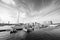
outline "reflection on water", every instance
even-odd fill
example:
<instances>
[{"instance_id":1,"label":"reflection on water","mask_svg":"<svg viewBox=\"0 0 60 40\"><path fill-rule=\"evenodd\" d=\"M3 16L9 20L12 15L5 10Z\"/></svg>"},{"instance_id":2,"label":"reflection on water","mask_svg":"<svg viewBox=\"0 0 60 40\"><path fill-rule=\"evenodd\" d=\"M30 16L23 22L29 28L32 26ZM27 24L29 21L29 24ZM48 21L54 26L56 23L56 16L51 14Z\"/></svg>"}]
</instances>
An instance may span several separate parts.
<instances>
[{"instance_id":1,"label":"reflection on water","mask_svg":"<svg viewBox=\"0 0 60 40\"><path fill-rule=\"evenodd\" d=\"M0 40L20 40L20 39L24 39L26 36L30 34L27 34L25 31L22 30L21 31L17 31L17 33L12 33L12 34L10 34L10 31L4 31L4 32L0 32ZM50 35L50 37L55 37L56 36L57 38L60 37L60 36L57 36L60 35L60 32L59 31L60 31L60 28L57 28L57 29L53 29L54 30L48 31L49 29L47 28L47 29L44 29L44 30L42 29L42 30L39 30L40 33L39 33L41 35L43 33L44 35L43 36L45 35L45 33ZM35 31L34 34L31 35L33 35L36 34L38 31L37 32ZM43 33L44 31L45 33ZM48 30L46 31L46 30ZM59 34L57 35L57 34ZM43 31L42 30L43 30ZM38 34L37 34L38 35ZM30 37L30 36L29 37Z\"/></svg>"},{"instance_id":2,"label":"reflection on water","mask_svg":"<svg viewBox=\"0 0 60 40\"><path fill-rule=\"evenodd\" d=\"M20 40L25 38L27 33L22 30L23 31L17 31L19 32L10 34L10 38L6 39L9 40Z\"/></svg>"},{"instance_id":3,"label":"reflection on water","mask_svg":"<svg viewBox=\"0 0 60 40\"><path fill-rule=\"evenodd\" d=\"M10 31L0 32L0 40L17 40L24 39L26 35L26 31L25 33L22 29L22 31L17 31L19 32L10 34Z\"/></svg>"},{"instance_id":4,"label":"reflection on water","mask_svg":"<svg viewBox=\"0 0 60 40\"><path fill-rule=\"evenodd\" d=\"M9 37L7 36L10 36L10 31L3 31L5 32L0 32L0 40L5 40Z\"/></svg>"}]
</instances>

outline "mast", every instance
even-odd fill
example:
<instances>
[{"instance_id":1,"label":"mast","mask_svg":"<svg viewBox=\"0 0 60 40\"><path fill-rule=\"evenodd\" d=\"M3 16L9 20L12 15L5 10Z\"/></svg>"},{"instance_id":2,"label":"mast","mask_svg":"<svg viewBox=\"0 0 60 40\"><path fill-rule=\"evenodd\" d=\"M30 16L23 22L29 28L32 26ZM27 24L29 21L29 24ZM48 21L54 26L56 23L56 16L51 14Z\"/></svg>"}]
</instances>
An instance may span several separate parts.
<instances>
[{"instance_id":1,"label":"mast","mask_svg":"<svg viewBox=\"0 0 60 40\"><path fill-rule=\"evenodd\" d=\"M42 7L44 7L44 0L42 0Z\"/></svg>"},{"instance_id":2,"label":"mast","mask_svg":"<svg viewBox=\"0 0 60 40\"><path fill-rule=\"evenodd\" d=\"M18 10L17 15L17 22L19 25L19 20L20 12Z\"/></svg>"}]
</instances>

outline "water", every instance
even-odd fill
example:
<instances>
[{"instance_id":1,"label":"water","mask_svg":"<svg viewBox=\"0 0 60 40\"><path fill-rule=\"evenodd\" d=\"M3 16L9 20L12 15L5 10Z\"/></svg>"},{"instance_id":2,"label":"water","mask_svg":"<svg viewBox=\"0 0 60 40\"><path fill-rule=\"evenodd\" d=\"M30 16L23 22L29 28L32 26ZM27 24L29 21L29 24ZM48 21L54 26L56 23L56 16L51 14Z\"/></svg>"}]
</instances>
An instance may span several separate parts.
<instances>
[{"instance_id":1,"label":"water","mask_svg":"<svg viewBox=\"0 0 60 40\"><path fill-rule=\"evenodd\" d=\"M0 32L0 40L6 40L10 35L10 31L3 31L5 32Z\"/></svg>"},{"instance_id":2,"label":"water","mask_svg":"<svg viewBox=\"0 0 60 40\"><path fill-rule=\"evenodd\" d=\"M19 32L10 34L10 31L8 31L0 32L0 40L13 40L24 39L27 35L27 33L22 30L23 31L17 31ZM60 29L60 28L56 28L58 29L54 29L50 31L47 31L50 29L44 29L44 31L45 31L50 35L51 32L51 36L53 34L56 36L60 37L60 36L57 35L60 35L60 31L59 33Z\"/></svg>"}]
</instances>

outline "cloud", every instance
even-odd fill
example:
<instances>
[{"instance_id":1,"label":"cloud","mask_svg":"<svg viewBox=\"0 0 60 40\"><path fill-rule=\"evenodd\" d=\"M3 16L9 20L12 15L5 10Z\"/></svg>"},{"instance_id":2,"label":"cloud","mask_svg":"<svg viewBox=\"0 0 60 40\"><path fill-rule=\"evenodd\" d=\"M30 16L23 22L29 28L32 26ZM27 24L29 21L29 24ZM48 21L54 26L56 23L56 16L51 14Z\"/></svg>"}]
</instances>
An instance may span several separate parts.
<instances>
[{"instance_id":1,"label":"cloud","mask_svg":"<svg viewBox=\"0 0 60 40\"><path fill-rule=\"evenodd\" d=\"M17 10L16 10L13 8L9 6L2 3L0 5L0 18L1 22L8 23L6 22L10 21L10 23L16 23L17 21Z\"/></svg>"},{"instance_id":2,"label":"cloud","mask_svg":"<svg viewBox=\"0 0 60 40\"><path fill-rule=\"evenodd\" d=\"M0 0L3 2L10 5L15 5L15 2L12 0Z\"/></svg>"},{"instance_id":3,"label":"cloud","mask_svg":"<svg viewBox=\"0 0 60 40\"><path fill-rule=\"evenodd\" d=\"M13 0L2 0L3 2L7 4L12 4L15 5L16 4L16 7L19 9L19 12L20 12L20 22L27 22L28 21L28 22L40 21L41 22L45 20L49 20L52 19L53 20L54 18L57 19L58 17L55 17L55 16L59 16L57 15L57 12L54 11L55 12L49 13L50 11L53 11L56 7L59 6L60 3L58 3L58 1L55 0L45 0L45 1L43 1L44 2L44 5L42 5L42 0L14 0L14 1ZM13 12L13 10L8 10L11 11L10 14L7 15L10 15L11 14L11 17L12 15L17 16L15 15L17 13ZM13 21L14 19L12 18ZM58 14L60 14L58 13ZM54 17L52 18L52 17ZM12 14L11 13L12 13ZM5 14L4 14L5 15ZM56 14L56 15L55 14Z\"/></svg>"}]
</instances>

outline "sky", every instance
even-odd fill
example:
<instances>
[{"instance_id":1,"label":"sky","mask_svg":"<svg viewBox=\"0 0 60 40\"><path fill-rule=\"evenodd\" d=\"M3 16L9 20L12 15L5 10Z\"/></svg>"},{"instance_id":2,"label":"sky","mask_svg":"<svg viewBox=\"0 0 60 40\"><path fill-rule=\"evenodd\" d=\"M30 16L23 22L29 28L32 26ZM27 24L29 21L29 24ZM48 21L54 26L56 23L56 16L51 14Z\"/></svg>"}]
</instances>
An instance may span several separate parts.
<instances>
[{"instance_id":1,"label":"sky","mask_svg":"<svg viewBox=\"0 0 60 40\"><path fill-rule=\"evenodd\" d=\"M53 22L60 22L59 20L60 20L59 16L60 17L60 0L0 0L0 20L1 20L1 22L7 22L10 21L10 23L17 23L18 20L17 19L18 19L18 15L19 15L19 21L21 23L22 22L22 23L27 23L27 22L35 22L36 21L36 22L40 22L41 23L45 21L49 21L52 20ZM19 13L19 14L18 14Z\"/></svg>"}]
</instances>

